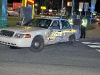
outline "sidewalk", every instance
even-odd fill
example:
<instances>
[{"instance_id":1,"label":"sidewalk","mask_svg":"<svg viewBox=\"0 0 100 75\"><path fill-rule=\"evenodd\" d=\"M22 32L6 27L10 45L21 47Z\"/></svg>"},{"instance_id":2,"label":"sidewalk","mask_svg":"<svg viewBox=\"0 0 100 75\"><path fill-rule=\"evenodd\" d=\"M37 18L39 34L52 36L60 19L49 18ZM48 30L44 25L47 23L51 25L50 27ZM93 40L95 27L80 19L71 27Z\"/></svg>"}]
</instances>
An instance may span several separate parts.
<instances>
[{"instance_id":1,"label":"sidewalk","mask_svg":"<svg viewBox=\"0 0 100 75\"><path fill-rule=\"evenodd\" d=\"M100 25L98 24L93 24L96 28L92 30L87 30L86 33L86 37L88 38L92 38L100 36Z\"/></svg>"}]
</instances>

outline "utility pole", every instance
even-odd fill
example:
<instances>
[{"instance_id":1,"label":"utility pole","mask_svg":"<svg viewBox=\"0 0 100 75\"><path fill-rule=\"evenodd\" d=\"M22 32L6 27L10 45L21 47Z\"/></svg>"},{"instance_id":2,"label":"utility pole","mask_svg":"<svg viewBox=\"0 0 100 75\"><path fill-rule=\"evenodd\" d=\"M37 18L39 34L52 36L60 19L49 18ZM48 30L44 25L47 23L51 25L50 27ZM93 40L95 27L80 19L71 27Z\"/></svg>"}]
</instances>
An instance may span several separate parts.
<instances>
[{"instance_id":1,"label":"utility pole","mask_svg":"<svg viewBox=\"0 0 100 75\"><path fill-rule=\"evenodd\" d=\"M44 13L43 8L42 10L42 16ZM42 1L42 7L43 5L43 0Z\"/></svg>"},{"instance_id":2,"label":"utility pole","mask_svg":"<svg viewBox=\"0 0 100 75\"><path fill-rule=\"evenodd\" d=\"M72 5L71 16L72 20L74 17L74 0L72 0Z\"/></svg>"},{"instance_id":3,"label":"utility pole","mask_svg":"<svg viewBox=\"0 0 100 75\"><path fill-rule=\"evenodd\" d=\"M0 28L4 28L7 27L8 23L7 22L7 0L0 0Z\"/></svg>"},{"instance_id":4,"label":"utility pole","mask_svg":"<svg viewBox=\"0 0 100 75\"><path fill-rule=\"evenodd\" d=\"M62 19L63 11L63 2L65 1L62 0L61 9L61 17Z\"/></svg>"}]
</instances>

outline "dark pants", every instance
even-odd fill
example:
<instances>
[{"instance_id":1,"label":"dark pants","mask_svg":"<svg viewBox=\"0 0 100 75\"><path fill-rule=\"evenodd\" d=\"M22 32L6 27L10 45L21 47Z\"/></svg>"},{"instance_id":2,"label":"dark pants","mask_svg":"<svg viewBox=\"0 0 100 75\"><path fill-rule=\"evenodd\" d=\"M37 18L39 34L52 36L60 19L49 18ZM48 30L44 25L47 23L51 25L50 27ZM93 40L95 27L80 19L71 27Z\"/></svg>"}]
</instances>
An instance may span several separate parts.
<instances>
[{"instance_id":1,"label":"dark pants","mask_svg":"<svg viewBox=\"0 0 100 75\"><path fill-rule=\"evenodd\" d=\"M81 29L81 37L79 38L85 38L86 34L86 27L82 26Z\"/></svg>"}]
</instances>

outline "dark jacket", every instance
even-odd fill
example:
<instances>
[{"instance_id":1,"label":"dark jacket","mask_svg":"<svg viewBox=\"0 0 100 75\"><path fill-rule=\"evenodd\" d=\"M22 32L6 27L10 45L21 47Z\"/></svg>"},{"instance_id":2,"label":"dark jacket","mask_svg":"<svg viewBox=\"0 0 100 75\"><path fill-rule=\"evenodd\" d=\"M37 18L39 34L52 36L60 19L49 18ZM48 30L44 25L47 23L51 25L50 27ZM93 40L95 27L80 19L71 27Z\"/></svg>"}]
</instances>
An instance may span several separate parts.
<instances>
[{"instance_id":1,"label":"dark jacket","mask_svg":"<svg viewBox=\"0 0 100 75\"><path fill-rule=\"evenodd\" d=\"M82 23L80 19L74 19L73 23L75 24L73 25L81 25L81 23Z\"/></svg>"}]
</instances>

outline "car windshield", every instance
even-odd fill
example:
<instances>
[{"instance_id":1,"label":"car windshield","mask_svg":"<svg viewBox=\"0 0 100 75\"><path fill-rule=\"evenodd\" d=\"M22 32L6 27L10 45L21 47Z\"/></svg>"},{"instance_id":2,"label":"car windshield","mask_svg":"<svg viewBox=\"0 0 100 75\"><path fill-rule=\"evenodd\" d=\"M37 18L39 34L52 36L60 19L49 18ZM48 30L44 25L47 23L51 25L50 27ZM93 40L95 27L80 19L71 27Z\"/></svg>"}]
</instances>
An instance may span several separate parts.
<instances>
[{"instance_id":1,"label":"car windshield","mask_svg":"<svg viewBox=\"0 0 100 75\"><path fill-rule=\"evenodd\" d=\"M48 28L49 27L52 20L48 19L33 19L29 21L22 26L31 26L44 28Z\"/></svg>"}]
</instances>

